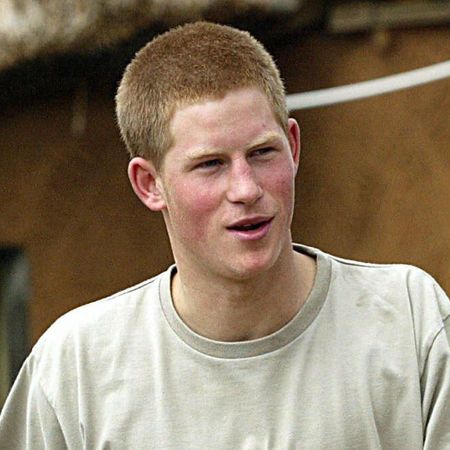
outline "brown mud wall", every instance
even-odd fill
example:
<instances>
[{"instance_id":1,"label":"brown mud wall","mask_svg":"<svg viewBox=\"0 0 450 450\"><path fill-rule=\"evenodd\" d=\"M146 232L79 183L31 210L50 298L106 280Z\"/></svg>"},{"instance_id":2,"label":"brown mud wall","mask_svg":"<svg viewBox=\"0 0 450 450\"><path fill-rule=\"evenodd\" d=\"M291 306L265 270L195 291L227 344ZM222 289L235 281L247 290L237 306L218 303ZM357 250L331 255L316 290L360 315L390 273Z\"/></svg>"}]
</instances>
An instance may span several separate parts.
<instances>
[{"instance_id":1,"label":"brown mud wall","mask_svg":"<svg viewBox=\"0 0 450 450\"><path fill-rule=\"evenodd\" d=\"M32 298L30 303L31 337L33 343L55 319L68 310L126 287L162 271L172 260L161 217L146 210L134 196L126 178L127 158L115 124L113 99L105 94L89 92L87 129L81 138L71 135L73 96L11 107L0 112L0 156L1 188L0 245L19 245L25 249L31 265ZM296 213L293 225L294 240L316 246L343 257L378 262L404 262L418 265L432 273L445 288L450 292L450 119L450 79L420 87L361 101L294 113L302 128L303 150L298 181ZM304 36L271 49L277 59L290 93L346 84L392 74L446 60L450 52L450 32L447 28L394 32L384 41L365 35L334 38L316 35Z\"/></svg>"}]
</instances>

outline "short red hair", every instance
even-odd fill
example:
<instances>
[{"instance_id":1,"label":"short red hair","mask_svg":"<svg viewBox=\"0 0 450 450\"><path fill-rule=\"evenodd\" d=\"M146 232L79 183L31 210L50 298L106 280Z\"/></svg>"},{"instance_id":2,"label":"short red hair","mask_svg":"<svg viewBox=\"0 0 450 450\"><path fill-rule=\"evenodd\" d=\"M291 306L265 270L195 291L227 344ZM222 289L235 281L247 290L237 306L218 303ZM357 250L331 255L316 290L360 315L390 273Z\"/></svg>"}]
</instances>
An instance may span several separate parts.
<instances>
[{"instance_id":1,"label":"short red hair","mask_svg":"<svg viewBox=\"0 0 450 450\"><path fill-rule=\"evenodd\" d=\"M206 22L195 22L169 30L151 41L138 52L126 69L116 96L116 111L121 134L132 157L141 156L153 162L157 169L161 167L165 152L171 147L170 121L176 109L197 102L206 98L219 98L225 95L228 91L245 87L256 87L264 93L269 101L276 119L285 131L287 131L288 112L286 106L284 86L277 68L271 56L259 42L247 32L223 25Z\"/></svg>"}]
</instances>

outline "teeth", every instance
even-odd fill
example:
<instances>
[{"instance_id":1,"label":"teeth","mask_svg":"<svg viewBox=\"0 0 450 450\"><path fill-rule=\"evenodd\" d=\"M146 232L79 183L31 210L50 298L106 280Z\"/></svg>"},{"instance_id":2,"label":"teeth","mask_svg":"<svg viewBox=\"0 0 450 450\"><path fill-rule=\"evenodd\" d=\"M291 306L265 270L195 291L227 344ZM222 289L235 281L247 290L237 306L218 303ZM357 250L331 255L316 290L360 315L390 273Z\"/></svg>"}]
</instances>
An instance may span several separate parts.
<instances>
[{"instance_id":1,"label":"teeth","mask_svg":"<svg viewBox=\"0 0 450 450\"><path fill-rule=\"evenodd\" d=\"M245 225L241 226L237 226L236 229L244 231L255 229L261 226L262 223L257 223L255 224Z\"/></svg>"}]
</instances>

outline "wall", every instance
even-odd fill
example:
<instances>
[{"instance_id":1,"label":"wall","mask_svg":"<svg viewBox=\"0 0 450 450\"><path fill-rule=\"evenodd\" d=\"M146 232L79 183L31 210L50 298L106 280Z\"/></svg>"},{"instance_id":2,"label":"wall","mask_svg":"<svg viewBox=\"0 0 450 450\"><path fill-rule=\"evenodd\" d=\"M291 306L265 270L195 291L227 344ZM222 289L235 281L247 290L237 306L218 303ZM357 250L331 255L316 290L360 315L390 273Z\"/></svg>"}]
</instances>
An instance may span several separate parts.
<instances>
[{"instance_id":1,"label":"wall","mask_svg":"<svg viewBox=\"0 0 450 450\"><path fill-rule=\"evenodd\" d=\"M293 237L346 257L379 262L400 261L418 265L430 271L448 291L450 287L450 128L450 78L423 86L365 100L294 113L303 130L303 157L298 182L298 200ZM317 36L284 46L277 54L290 93L342 85L389 75L445 61L450 53L450 31L446 29L392 31L384 48L368 36L340 37L336 39Z\"/></svg>"},{"instance_id":2,"label":"wall","mask_svg":"<svg viewBox=\"0 0 450 450\"><path fill-rule=\"evenodd\" d=\"M50 100L10 106L0 112L0 169L2 176L1 191L0 244L21 245L26 250L32 270L31 337L33 343L57 317L71 308L109 294L155 274L170 264L171 256L161 217L146 211L133 194L126 178L127 158L115 125L112 95L90 90L88 102L87 129L83 136L77 138L70 133L74 96L69 95ZM346 257L374 261L402 261L416 264L429 271L450 291L450 210L449 206L450 134L450 79L419 88L347 104L294 113L302 127L303 151L297 189L297 205L293 228L294 239ZM351 36L334 38L312 34L273 48L290 93L339 85L391 74L445 60L450 52L450 31L444 29L393 32L391 44L384 48L375 44L371 36Z\"/></svg>"}]
</instances>

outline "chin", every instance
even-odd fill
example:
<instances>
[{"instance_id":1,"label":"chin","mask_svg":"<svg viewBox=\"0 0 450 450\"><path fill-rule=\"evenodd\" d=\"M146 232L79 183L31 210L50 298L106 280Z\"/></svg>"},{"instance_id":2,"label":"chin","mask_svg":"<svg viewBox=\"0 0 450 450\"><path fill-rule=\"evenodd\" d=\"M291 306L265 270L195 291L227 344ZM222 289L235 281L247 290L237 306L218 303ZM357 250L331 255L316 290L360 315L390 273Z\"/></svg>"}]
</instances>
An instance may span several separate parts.
<instances>
[{"instance_id":1,"label":"chin","mask_svg":"<svg viewBox=\"0 0 450 450\"><path fill-rule=\"evenodd\" d=\"M266 273L275 265L276 258L265 255L263 256L255 256L251 258L242 258L234 263L228 265L228 269L227 271L230 275L230 277L242 281L251 279Z\"/></svg>"}]
</instances>

